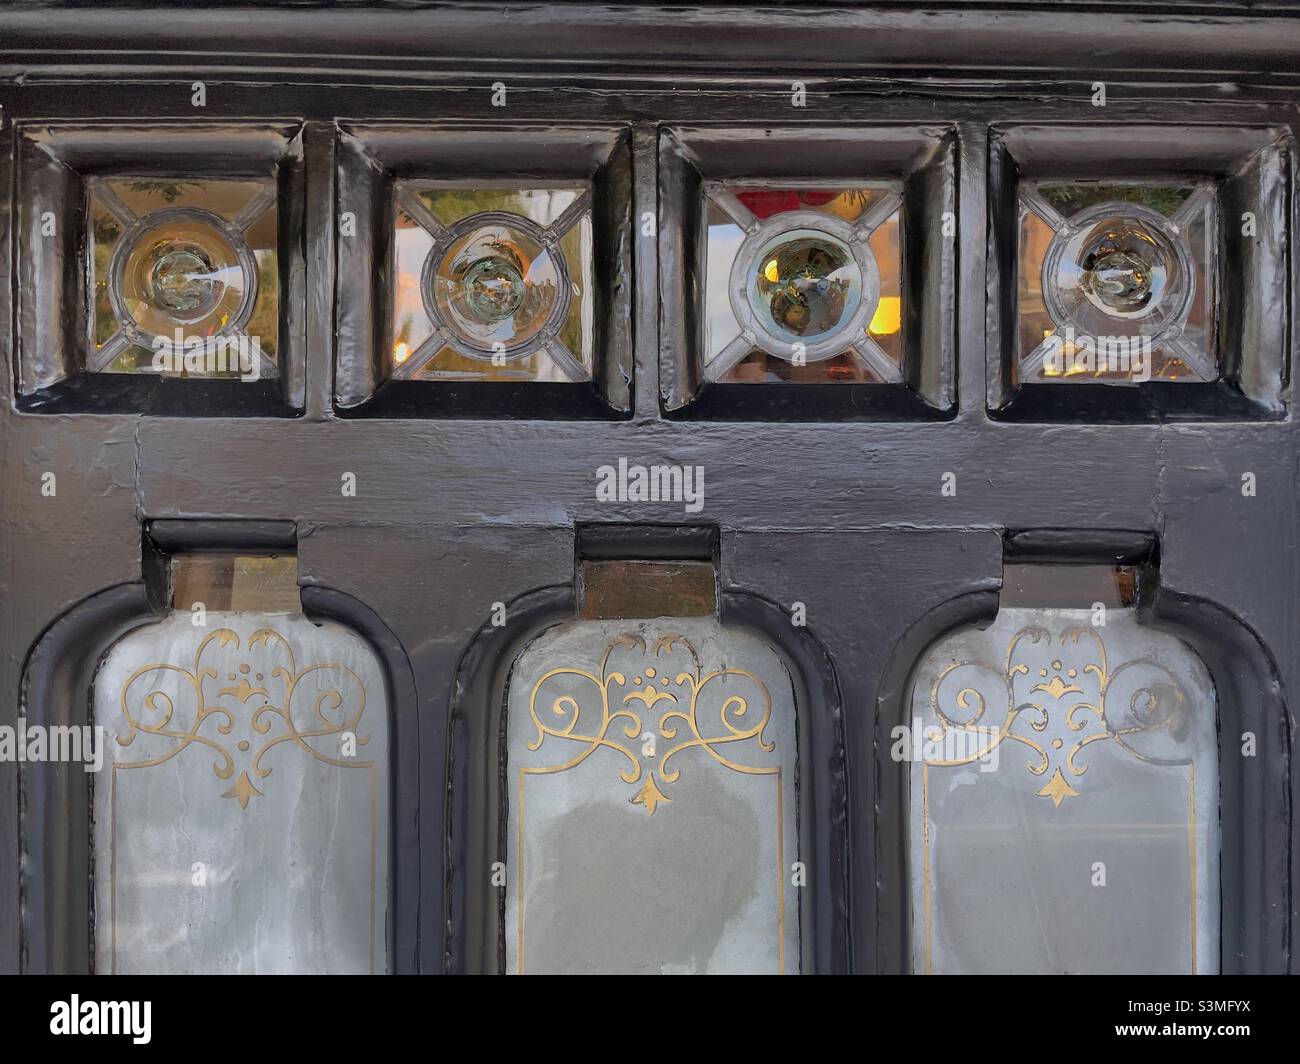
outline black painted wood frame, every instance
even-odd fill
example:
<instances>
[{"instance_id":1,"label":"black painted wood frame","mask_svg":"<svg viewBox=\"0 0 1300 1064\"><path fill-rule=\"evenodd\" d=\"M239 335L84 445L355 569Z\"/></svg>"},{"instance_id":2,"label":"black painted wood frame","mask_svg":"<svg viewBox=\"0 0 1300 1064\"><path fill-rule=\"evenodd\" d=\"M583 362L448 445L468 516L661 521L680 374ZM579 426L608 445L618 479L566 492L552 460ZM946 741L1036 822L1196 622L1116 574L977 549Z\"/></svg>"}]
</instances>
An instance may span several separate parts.
<instances>
[{"instance_id":1,"label":"black painted wood frame","mask_svg":"<svg viewBox=\"0 0 1300 1064\"><path fill-rule=\"evenodd\" d=\"M1261 757L1224 761L1223 969L1260 972L1294 968L1297 769L1289 752L1300 637L1296 426L1289 402L1295 359L1295 198L1288 193L1277 238L1290 271L1274 313L1286 324L1280 413L1224 404L1102 423L1046 411L996 418L1007 373L998 337L1001 282L990 175L992 133L1020 125L1177 126L1192 147L1199 127L1282 130L1286 172L1294 176L1295 101L1300 91L1300 19L1279 6L1238 3L1090 3L776 4L770 7L524 4L375 3L188 7L19 1L0 10L0 520L0 724L84 717L93 667L114 636L154 615L143 533L149 521L182 521L203 542L208 521L292 523L306 608L355 626L384 657L395 702L394 968L431 973L491 967L487 925L466 899L475 859L494 844L462 775L503 671L531 632L572 611L576 529L591 522L715 527L723 617L758 628L783 649L840 750L825 757L814 882L816 971L906 970L905 807L877 740L902 703L911 664L932 638L994 609L1004 555L1024 547L1076 558L1110 535L1153 542L1159 580L1143 615L1194 643L1219 684L1222 734L1256 729ZM423 417L417 403L376 418L338 416L333 366L355 355L336 330L339 129L377 120L475 129L591 125L625 134L631 169L629 251L604 281L628 294L629 321L608 361L631 366L630 416L521 416L487 406ZM225 390L187 390L192 400L141 415L120 395L101 412L18 410L17 154L20 126L56 120L151 129L164 121L301 125L301 305L290 318L304 357L300 415L242 410ZM669 414L680 397L682 293L660 281L691 266L679 223L687 205L661 196L661 143L676 129L856 128L941 128L952 147L956 225L952 341L933 378L952 394L940 418L886 401L880 419L828 408L814 392L737 419L718 401L688 417ZM0 971L86 970L89 957L84 797L55 767L22 773L0 764ZM619 460L701 464L708 489L699 515L660 504L597 502L595 469ZM798 601L807 609L807 633L783 632L778 618ZM519 622L487 634L496 602ZM207 87L203 112L191 106L193 82ZM492 107L493 82L507 86L507 107ZM356 496L340 493L342 474L356 474ZM1107 85L1105 108L1092 106L1095 82ZM806 106L792 107L794 82L806 88ZM1047 540L1008 534L1057 529Z\"/></svg>"}]
</instances>

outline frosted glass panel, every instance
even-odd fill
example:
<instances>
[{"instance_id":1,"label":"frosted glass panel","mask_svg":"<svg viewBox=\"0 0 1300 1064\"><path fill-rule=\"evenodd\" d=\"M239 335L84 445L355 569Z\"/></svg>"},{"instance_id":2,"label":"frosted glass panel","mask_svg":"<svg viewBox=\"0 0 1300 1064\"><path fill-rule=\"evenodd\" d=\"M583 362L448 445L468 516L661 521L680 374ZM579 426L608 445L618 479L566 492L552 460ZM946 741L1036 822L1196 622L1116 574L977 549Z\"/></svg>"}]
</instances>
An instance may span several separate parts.
<instances>
[{"instance_id":1,"label":"frosted glass panel","mask_svg":"<svg viewBox=\"0 0 1300 1064\"><path fill-rule=\"evenodd\" d=\"M299 615L209 611L205 627L194 627L187 611L129 634L109 652L95 683L95 714L112 761L94 782L96 971L125 973L365 973L386 970L388 708L382 676L373 654L360 639L339 625L314 623Z\"/></svg>"},{"instance_id":2,"label":"frosted glass panel","mask_svg":"<svg viewBox=\"0 0 1300 1064\"><path fill-rule=\"evenodd\" d=\"M1218 970L1219 880L1218 783L1215 696L1207 670L1189 648L1172 636L1139 626L1133 609L1107 609L1105 627L1094 627L1091 610L1004 608L989 629L965 629L942 642L922 661L913 687L911 734L911 849L914 970L937 973L1210 973Z\"/></svg>"},{"instance_id":3,"label":"frosted glass panel","mask_svg":"<svg viewBox=\"0 0 1300 1064\"><path fill-rule=\"evenodd\" d=\"M550 630L520 655L510 681L508 737L510 887L506 915L507 970L513 973L628 973L651 974L797 972L800 966L798 900L788 867L798 859L795 789L797 759L793 691L789 675L773 650L751 636L724 630L715 620L580 621Z\"/></svg>"}]
</instances>

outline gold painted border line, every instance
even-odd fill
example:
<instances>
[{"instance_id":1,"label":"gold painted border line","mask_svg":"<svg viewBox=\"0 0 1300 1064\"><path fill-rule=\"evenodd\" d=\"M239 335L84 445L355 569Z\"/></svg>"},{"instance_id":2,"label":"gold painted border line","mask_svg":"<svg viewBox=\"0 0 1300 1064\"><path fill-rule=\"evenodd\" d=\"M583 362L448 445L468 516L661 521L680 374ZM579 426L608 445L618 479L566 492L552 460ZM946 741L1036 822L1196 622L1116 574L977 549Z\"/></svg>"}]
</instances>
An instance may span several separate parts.
<instances>
[{"instance_id":1,"label":"gold painted border line","mask_svg":"<svg viewBox=\"0 0 1300 1064\"><path fill-rule=\"evenodd\" d=\"M519 781L519 815L517 849L518 874L517 903L517 974L524 975L524 901L525 897L524 876L525 830L525 788L527 769L521 767Z\"/></svg>"},{"instance_id":2,"label":"gold painted border line","mask_svg":"<svg viewBox=\"0 0 1300 1064\"><path fill-rule=\"evenodd\" d=\"M1197 903L1198 885L1197 862L1197 841L1195 807L1195 761L1190 761L1189 766L1189 847L1191 894L1191 975L1198 975L1198 918Z\"/></svg>"},{"instance_id":3,"label":"gold painted border line","mask_svg":"<svg viewBox=\"0 0 1300 1064\"><path fill-rule=\"evenodd\" d=\"M370 959L369 974L374 975L376 970L375 941L377 890L377 810L378 806L377 793L377 764L370 762L371 788L371 865L370 888L370 920L369 951Z\"/></svg>"},{"instance_id":4,"label":"gold painted border line","mask_svg":"<svg viewBox=\"0 0 1300 1064\"><path fill-rule=\"evenodd\" d=\"M928 764L923 762L922 774L923 780L923 855L924 939L925 974L932 975L932 943L931 898L930 823L928 795Z\"/></svg>"},{"instance_id":5,"label":"gold painted border line","mask_svg":"<svg viewBox=\"0 0 1300 1064\"><path fill-rule=\"evenodd\" d=\"M110 786L111 823L110 830L110 901L111 919L110 968L111 974L117 974L117 924L116 919L117 909L116 869L117 781L118 763L114 760Z\"/></svg>"},{"instance_id":6,"label":"gold painted border line","mask_svg":"<svg viewBox=\"0 0 1300 1064\"><path fill-rule=\"evenodd\" d=\"M778 975L785 975L785 910L784 882L786 871L784 849L783 826L783 785L781 768L778 764L775 775L777 787L776 804L778 890L777 894L778 910Z\"/></svg>"}]
</instances>

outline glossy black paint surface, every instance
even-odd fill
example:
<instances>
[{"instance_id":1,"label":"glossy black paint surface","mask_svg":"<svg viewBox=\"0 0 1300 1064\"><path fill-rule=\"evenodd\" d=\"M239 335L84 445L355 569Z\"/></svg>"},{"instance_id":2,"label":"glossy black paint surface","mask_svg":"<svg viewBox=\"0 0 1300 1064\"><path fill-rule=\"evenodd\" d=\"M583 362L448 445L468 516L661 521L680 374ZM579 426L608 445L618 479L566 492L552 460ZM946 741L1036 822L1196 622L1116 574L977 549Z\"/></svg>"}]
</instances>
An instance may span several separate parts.
<instances>
[{"instance_id":1,"label":"glossy black paint surface","mask_svg":"<svg viewBox=\"0 0 1300 1064\"><path fill-rule=\"evenodd\" d=\"M899 972L907 966L906 812L878 739L904 697L910 664L932 639L995 608L1007 531L1064 530L1010 550L1086 560L1158 544L1159 594L1143 608L1189 637L1212 665L1230 728L1256 727L1269 754L1225 770L1225 815L1241 826L1240 867L1225 871L1224 970L1279 971L1292 966L1295 771L1288 692L1300 685L1296 486L1300 456L1288 389L1294 365L1295 253L1276 314L1287 327L1279 413L1258 417L1243 402L1154 421L1131 409L1115 424L1108 388L1067 410L998 418L1006 380L998 314L1002 259L990 189L991 128L1015 124L1196 125L1294 130L1300 79L1300 20L1275 8L1229 4L1031 4L720 7L537 5L403 4L267 5L260 12L18 2L0 10L0 529L0 721L84 718L89 680L106 639L151 615L142 529L149 520L185 521L198 542L227 535L226 521L292 522L306 604L356 624L394 663L396 715L415 723L401 737L399 768L396 967L427 972L474 970L491 951L489 888L474 882L494 821L458 767L491 757L490 701L527 634L571 612L579 527L610 524L714 526L724 620L742 600L767 602L762 629L804 668L811 713L836 723L813 768L827 784L816 882L818 969ZM630 369L629 413L503 404L499 396L420 400L418 391L354 418L337 412L335 371L371 357L340 323L365 307L339 307L340 129L383 120L474 129L487 144L498 127L590 126L627 132L631 232L607 282L626 294L627 322L604 357ZM176 123L301 125L302 225L290 232L301 258L301 403L252 409L241 390L184 389L174 405L142 400L113 381L92 405L36 410L17 396L20 371L18 125L55 120L126 125L135 145L166 153ZM868 128L880 125L951 130L957 228L950 346L926 349L943 403L856 410L809 392L765 404L760 386L746 392L739 415L720 392L678 415L686 306L659 278L689 274L689 255L676 245L660 147L670 129ZM81 911L88 857L77 792L55 772L22 773L0 764L0 970L85 970L88 944L63 914ZM699 515L670 504L596 502L596 468L619 461L703 465L707 500ZM782 641L772 615L804 603L809 628ZM520 623L489 628L497 601ZM1274 218L1296 232L1294 195ZM1109 85L1105 109L1090 105L1095 80ZM205 82L207 108L191 107L193 82ZM495 81L507 83L507 108L491 106ZM791 106L792 82L805 83L807 107ZM57 475L57 495L41 495L43 473ZM343 474L356 474L356 496L341 494ZM956 495L941 494L944 473L956 474ZM1242 474L1255 474L1256 494L1242 495Z\"/></svg>"}]
</instances>

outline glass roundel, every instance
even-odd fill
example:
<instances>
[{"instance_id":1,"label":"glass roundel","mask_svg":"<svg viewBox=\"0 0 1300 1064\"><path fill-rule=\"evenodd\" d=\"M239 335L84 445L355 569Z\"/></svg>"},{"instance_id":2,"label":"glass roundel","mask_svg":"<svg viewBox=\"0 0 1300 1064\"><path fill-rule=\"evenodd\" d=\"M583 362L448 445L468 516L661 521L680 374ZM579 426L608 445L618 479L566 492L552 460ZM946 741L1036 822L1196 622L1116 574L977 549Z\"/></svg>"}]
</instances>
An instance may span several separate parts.
<instances>
[{"instance_id":1,"label":"glass roundel","mask_svg":"<svg viewBox=\"0 0 1300 1064\"><path fill-rule=\"evenodd\" d=\"M170 340L178 327L187 334L207 337L235 332L244 325L254 303L257 285L255 264L244 242L219 217L202 210L159 211L136 222L135 231L122 241L115 255L111 295L120 319L145 340L156 336Z\"/></svg>"},{"instance_id":2,"label":"glass roundel","mask_svg":"<svg viewBox=\"0 0 1300 1064\"><path fill-rule=\"evenodd\" d=\"M1194 281L1190 253L1183 238L1168 219L1154 211L1134 204L1104 203L1079 213L1056 235L1044 261L1042 287L1051 315L1060 324L1072 324L1083 333L1155 336L1181 324L1193 297Z\"/></svg>"},{"instance_id":3,"label":"glass roundel","mask_svg":"<svg viewBox=\"0 0 1300 1064\"><path fill-rule=\"evenodd\" d=\"M795 211L778 214L750 232L734 257L729 283L731 308L746 340L771 355L790 362L801 356L811 362L832 358L860 342L880 297L880 271L861 233L843 220L812 211Z\"/></svg>"},{"instance_id":4,"label":"glass roundel","mask_svg":"<svg viewBox=\"0 0 1300 1064\"><path fill-rule=\"evenodd\" d=\"M787 334L792 341L821 338L836 333L851 319L862 300L863 277L850 249L841 241L827 233L811 230L797 230L776 236L762 247L751 267L750 302L760 321L776 334Z\"/></svg>"},{"instance_id":5,"label":"glass roundel","mask_svg":"<svg viewBox=\"0 0 1300 1064\"><path fill-rule=\"evenodd\" d=\"M450 332L449 339L468 354L489 355L502 350L518 358L544 342L564 318L570 294L564 259L558 248L547 242L541 230L525 218L505 213L473 215L454 228L431 252L425 270L425 296L430 314Z\"/></svg>"}]
</instances>

